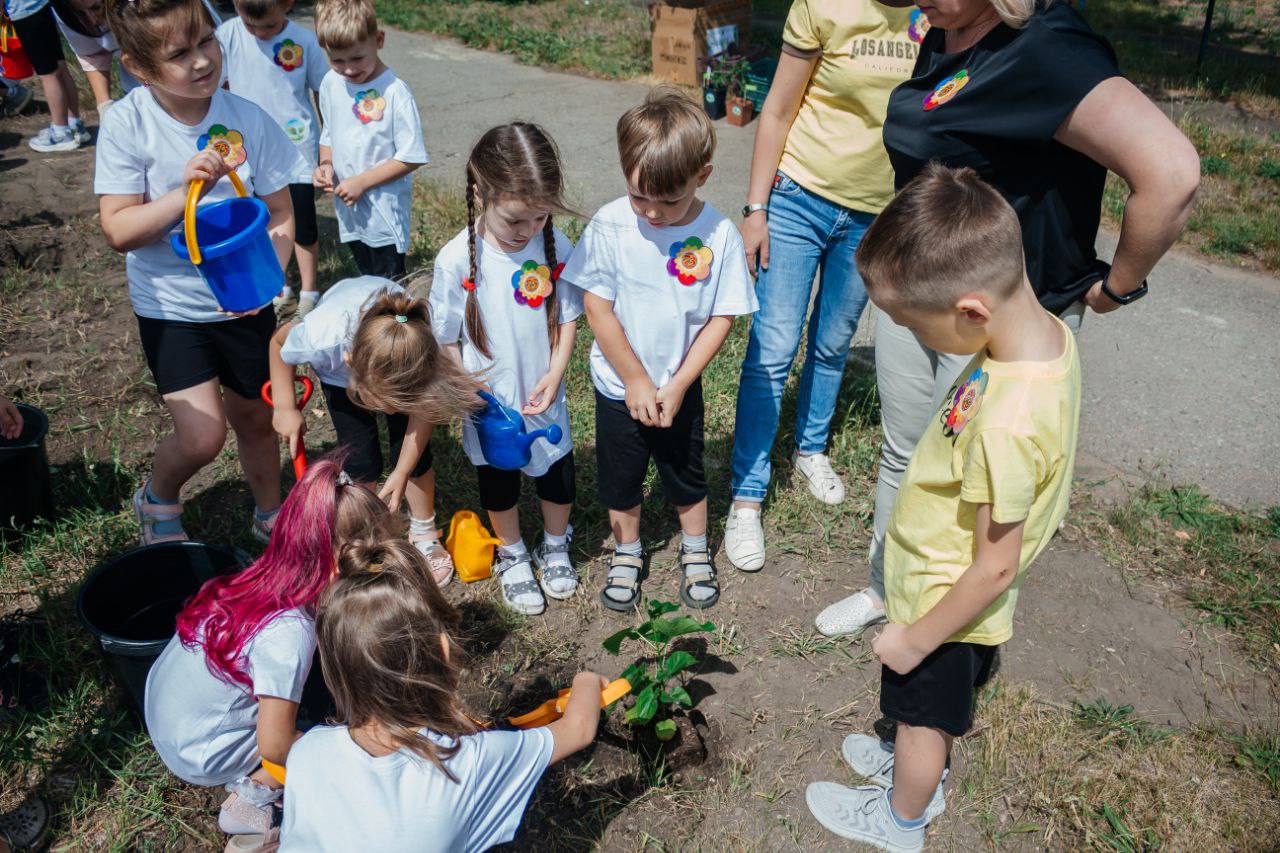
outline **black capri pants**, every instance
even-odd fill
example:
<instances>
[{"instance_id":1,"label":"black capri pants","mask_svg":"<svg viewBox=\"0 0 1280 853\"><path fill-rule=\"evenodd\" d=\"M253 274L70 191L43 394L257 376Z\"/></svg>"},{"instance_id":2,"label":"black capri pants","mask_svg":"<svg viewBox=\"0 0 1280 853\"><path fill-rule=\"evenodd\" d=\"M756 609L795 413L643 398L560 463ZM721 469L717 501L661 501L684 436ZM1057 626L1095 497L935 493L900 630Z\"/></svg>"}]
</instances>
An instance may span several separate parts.
<instances>
[{"instance_id":1,"label":"black capri pants","mask_svg":"<svg viewBox=\"0 0 1280 853\"><path fill-rule=\"evenodd\" d=\"M655 463L667 500L677 507L695 504L706 498L707 492L703 460L704 442L704 403L700 378L688 390L671 426L667 428L649 427L632 418L625 401L608 398L596 390L596 443L600 500L609 509L626 510L641 504L643 499L643 485L651 456Z\"/></svg>"},{"instance_id":2,"label":"black capri pants","mask_svg":"<svg viewBox=\"0 0 1280 853\"><path fill-rule=\"evenodd\" d=\"M487 465L476 466L481 506L487 512L503 512L515 507L519 500L522 474L521 470L506 470ZM550 503L564 505L572 504L576 498L575 465L573 455L571 451L553 463L543 475L534 478L536 492L539 498Z\"/></svg>"},{"instance_id":3,"label":"black capri pants","mask_svg":"<svg viewBox=\"0 0 1280 853\"><path fill-rule=\"evenodd\" d=\"M374 483L382 478L383 461L375 413L360 407L350 400L346 388L320 383L339 443L349 452L342 468L357 483ZM410 418L404 414L386 415L392 465L399 457ZM429 443L410 474L414 478L422 476L431 470L434 463Z\"/></svg>"}]
</instances>

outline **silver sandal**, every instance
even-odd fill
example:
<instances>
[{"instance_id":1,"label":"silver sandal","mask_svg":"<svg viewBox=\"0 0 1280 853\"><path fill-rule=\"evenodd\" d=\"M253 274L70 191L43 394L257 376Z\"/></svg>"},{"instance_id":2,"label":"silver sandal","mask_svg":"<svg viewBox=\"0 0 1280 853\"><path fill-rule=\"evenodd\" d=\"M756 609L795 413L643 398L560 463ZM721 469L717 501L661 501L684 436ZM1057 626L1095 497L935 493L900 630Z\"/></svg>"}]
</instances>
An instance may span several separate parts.
<instances>
[{"instance_id":1,"label":"silver sandal","mask_svg":"<svg viewBox=\"0 0 1280 853\"><path fill-rule=\"evenodd\" d=\"M533 563L537 570L542 591L548 597L558 600L566 600L573 597L577 591L579 577L575 568L568 559L572 537L572 529L570 526L565 544L555 545L548 544L544 538L532 554ZM565 591L557 592L550 585L550 581L571 580L573 585ZM550 562L550 557L556 554L565 554L566 562Z\"/></svg>"},{"instance_id":2,"label":"silver sandal","mask_svg":"<svg viewBox=\"0 0 1280 853\"><path fill-rule=\"evenodd\" d=\"M538 615L544 612L546 604L537 580L532 578L526 581L509 582L503 577L505 573L520 565L529 566L532 573L530 557L507 557L499 555L498 560L493 569L494 573L498 575L504 603L511 610L526 615ZM531 593L539 596L536 604L525 604L517 601L517 597Z\"/></svg>"}]
</instances>

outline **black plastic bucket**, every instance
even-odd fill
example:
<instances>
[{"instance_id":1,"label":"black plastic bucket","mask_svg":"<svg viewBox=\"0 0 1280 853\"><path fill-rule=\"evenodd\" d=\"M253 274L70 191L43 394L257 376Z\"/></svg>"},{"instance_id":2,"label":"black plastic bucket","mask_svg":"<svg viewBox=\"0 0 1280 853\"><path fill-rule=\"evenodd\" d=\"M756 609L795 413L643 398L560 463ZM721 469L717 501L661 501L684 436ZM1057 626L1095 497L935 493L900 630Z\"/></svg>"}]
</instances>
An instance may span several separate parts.
<instances>
[{"instance_id":1,"label":"black plastic bucket","mask_svg":"<svg viewBox=\"0 0 1280 853\"><path fill-rule=\"evenodd\" d=\"M244 562L237 553L224 547L195 542L173 542L140 547L101 564L92 571L83 585L78 598L78 613L85 628L100 640L105 656L112 665L122 686L133 700L140 714L144 705L146 679L150 668L175 633L177 616L185 602L211 577L239 569Z\"/></svg>"},{"instance_id":2,"label":"black plastic bucket","mask_svg":"<svg viewBox=\"0 0 1280 853\"><path fill-rule=\"evenodd\" d=\"M16 403L23 418L23 427L19 438L11 440L0 437L0 482L6 485L0 489L0 527L19 528L29 524L38 517L52 516L53 503L49 468L45 444L49 423L47 417L41 410L25 404Z\"/></svg>"}]
</instances>

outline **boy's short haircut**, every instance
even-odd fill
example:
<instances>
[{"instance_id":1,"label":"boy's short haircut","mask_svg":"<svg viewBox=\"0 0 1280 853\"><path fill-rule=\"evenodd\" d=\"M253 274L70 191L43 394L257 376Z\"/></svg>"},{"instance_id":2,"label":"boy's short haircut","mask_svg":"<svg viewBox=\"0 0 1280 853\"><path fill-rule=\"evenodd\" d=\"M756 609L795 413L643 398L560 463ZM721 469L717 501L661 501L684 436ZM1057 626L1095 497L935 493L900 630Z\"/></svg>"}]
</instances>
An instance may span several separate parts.
<instances>
[{"instance_id":1,"label":"boy's short haircut","mask_svg":"<svg viewBox=\"0 0 1280 853\"><path fill-rule=\"evenodd\" d=\"M1002 299L1011 297L1022 284L1025 274L1021 230L1017 216L1005 199L970 168L953 169L931 161L882 211L867 230L856 253L857 264L868 291L875 297L877 292L903 307L940 311L951 309L964 295L983 291Z\"/></svg>"},{"instance_id":2,"label":"boy's short haircut","mask_svg":"<svg viewBox=\"0 0 1280 853\"><path fill-rule=\"evenodd\" d=\"M325 0L317 8L315 22L315 33L321 48L327 51L347 49L374 36L378 31L378 24L373 0Z\"/></svg>"},{"instance_id":3,"label":"boy's short haircut","mask_svg":"<svg viewBox=\"0 0 1280 853\"><path fill-rule=\"evenodd\" d=\"M264 19L278 10L283 10L288 0L235 0L234 4L237 10L242 16L257 20Z\"/></svg>"},{"instance_id":4,"label":"boy's short haircut","mask_svg":"<svg viewBox=\"0 0 1280 853\"><path fill-rule=\"evenodd\" d=\"M676 196L712 159L716 145L715 129L702 107L673 86L663 85L652 89L641 104L630 109L618 120L616 132L621 163L625 175L642 193L661 199Z\"/></svg>"}]
</instances>

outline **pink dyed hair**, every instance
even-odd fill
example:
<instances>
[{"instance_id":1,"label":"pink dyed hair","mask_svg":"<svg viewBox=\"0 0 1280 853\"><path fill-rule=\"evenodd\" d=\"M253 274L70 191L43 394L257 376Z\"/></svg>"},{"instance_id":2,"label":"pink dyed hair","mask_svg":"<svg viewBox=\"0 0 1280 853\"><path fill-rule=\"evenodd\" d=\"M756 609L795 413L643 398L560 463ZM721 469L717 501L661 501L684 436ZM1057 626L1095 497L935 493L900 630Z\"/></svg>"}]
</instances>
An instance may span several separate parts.
<instances>
[{"instance_id":1,"label":"pink dyed hair","mask_svg":"<svg viewBox=\"0 0 1280 853\"><path fill-rule=\"evenodd\" d=\"M389 514L382 503L368 490L355 484L340 485L341 459L325 458L312 463L283 504L267 548L259 559L238 573L216 577L206 582L177 617L177 634L184 647L203 649L209 671L216 677L228 683L254 689L245 665L243 650L271 618L282 611L313 605L330 583L336 568L336 554L343 538L359 532L374 533L380 525L389 525Z\"/></svg>"}]
</instances>

